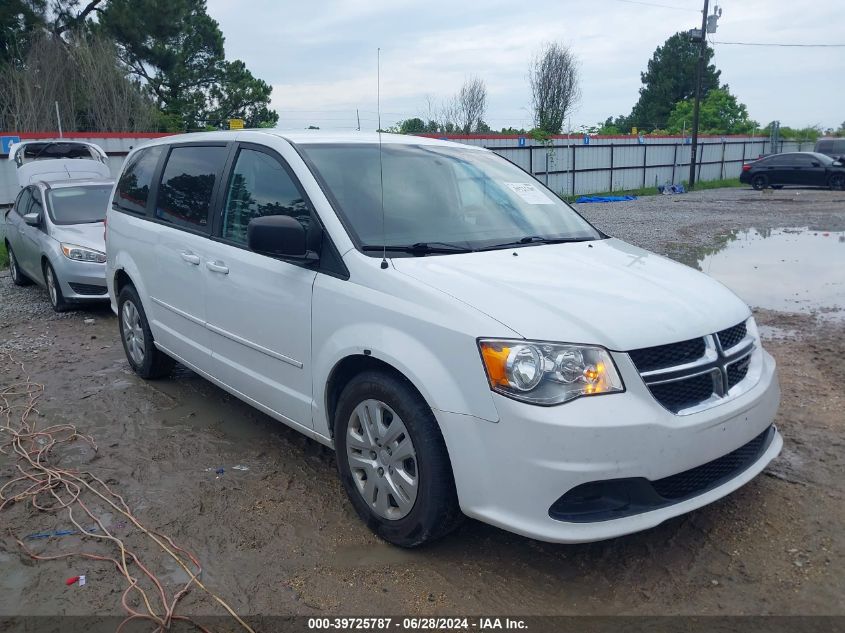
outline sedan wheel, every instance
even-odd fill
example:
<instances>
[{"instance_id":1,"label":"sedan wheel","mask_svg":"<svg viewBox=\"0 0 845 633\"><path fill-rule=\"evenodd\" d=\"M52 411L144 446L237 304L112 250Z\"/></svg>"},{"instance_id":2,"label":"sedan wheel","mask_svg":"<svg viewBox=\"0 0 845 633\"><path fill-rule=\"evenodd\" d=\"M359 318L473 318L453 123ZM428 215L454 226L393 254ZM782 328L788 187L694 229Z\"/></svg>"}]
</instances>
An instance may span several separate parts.
<instances>
[{"instance_id":1,"label":"sedan wheel","mask_svg":"<svg viewBox=\"0 0 845 633\"><path fill-rule=\"evenodd\" d=\"M51 305L56 312L63 312L68 309L68 305L63 296L61 289L60 283L53 268L50 263L44 263L44 270L45 280Z\"/></svg>"},{"instance_id":2,"label":"sedan wheel","mask_svg":"<svg viewBox=\"0 0 845 633\"><path fill-rule=\"evenodd\" d=\"M122 326L122 330L126 351L133 363L139 366L143 364L145 353L145 339L139 313L133 302L130 300L125 301L121 312Z\"/></svg>"},{"instance_id":3,"label":"sedan wheel","mask_svg":"<svg viewBox=\"0 0 845 633\"><path fill-rule=\"evenodd\" d=\"M20 286L28 285L31 281L21 272L15 255L11 247L7 247L8 249L10 272L11 279L14 284Z\"/></svg>"},{"instance_id":4,"label":"sedan wheel","mask_svg":"<svg viewBox=\"0 0 845 633\"><path fill-rule=\"evenodd\" d=\"M364 501L379 517L390 520L401 519L410 513L416 500L418 487L418 473L416 451L404 422L387 404L378 400L365 400L354 409L348 423L346 442L347 459L356 486Z\"/></svg>"},{"instance_id":5,"label":"sedan wheel","mask_svg":"<svg viewBox=\"0 0 845 633\"><path fill-rule=\"evenodd\" d=\"M765 175L759 174L753 177L751 182L752 186L755 190L761 190L765 189L768 185L768 179Z\"/></svg>"},{"instance_id":6,"label":"sedan wheel","mask_svg":"<svg viewBox=\"0 0 845 633\"><path fill-rule=\"evenodd\" d=\"M845 175L839 174L834 174L829 181L829 185L831 189L836 190L841 190L845 189Z\"/></svg>"}]
</instances>

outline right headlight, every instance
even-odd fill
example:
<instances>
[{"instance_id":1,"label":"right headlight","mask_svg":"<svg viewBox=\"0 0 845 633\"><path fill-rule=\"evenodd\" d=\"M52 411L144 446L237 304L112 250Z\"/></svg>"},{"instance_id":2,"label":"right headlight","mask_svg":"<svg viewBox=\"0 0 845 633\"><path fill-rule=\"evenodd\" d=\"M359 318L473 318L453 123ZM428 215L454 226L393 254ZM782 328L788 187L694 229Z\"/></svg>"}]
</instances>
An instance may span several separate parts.
<instances>
[{"instance_id":1,"label":"right headlight","mask_svg":"<svg viewBox=\"0 0 845 633\"><path fill-rule=\"evenodd\" d=\"M480 339L478 344L491 389L514 399L538 405L551 405L563 403L581 396L599 395L624 391L624 385L608 351L601 347L518 340Z\"/></svg>"}]
</instances>

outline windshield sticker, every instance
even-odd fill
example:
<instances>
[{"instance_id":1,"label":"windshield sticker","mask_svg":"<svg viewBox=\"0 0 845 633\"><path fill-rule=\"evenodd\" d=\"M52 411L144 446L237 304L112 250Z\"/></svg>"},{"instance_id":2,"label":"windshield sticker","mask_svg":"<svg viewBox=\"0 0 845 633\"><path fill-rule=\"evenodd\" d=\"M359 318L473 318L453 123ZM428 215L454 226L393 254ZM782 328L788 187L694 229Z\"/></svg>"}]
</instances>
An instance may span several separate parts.
<instances>
[{"instance_id":1,"label":"windshield sticker","mask_svg":"<svg viewBox=\"0 0 845 633\"><path fill-rule=\"evenodd\" d=\"M529 204L540 205L553 204L553 201L531 183L507 182L502 183L513 191L525 202Z\"/></svg>"}]
</instances>

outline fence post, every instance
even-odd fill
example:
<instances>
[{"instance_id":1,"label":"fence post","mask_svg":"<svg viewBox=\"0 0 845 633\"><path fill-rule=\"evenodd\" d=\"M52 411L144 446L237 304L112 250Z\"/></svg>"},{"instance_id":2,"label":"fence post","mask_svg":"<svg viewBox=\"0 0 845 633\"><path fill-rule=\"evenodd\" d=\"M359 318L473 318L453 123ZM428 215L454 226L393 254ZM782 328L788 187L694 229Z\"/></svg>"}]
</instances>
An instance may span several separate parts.
<instances>
[{"instance_id":1,"label":"fence post","mask_svg":"<svg viewBox=\"0 0 845 633\"><path fill-rule=\"evenodd\" d=\"M643 168L642 175L642 188L645 188L646 184L646 175L647 155L647 151L648 145L644 143L643 146L643 157L642 170Z\"/></svg>"},{"instance_id":2,"label":"fence post","mask_svg":"<svg viewBox=\"0 0 845 633\"><path fill-rule=\"evenodd\" d=\"M722 144L721 158L720 173L720 180L724 180L724 167L725 157L726 143L723 139Z\"/></svg>"},{"instance_id":3,"label":"fence post","mask_svg":"<svg viewBox=\"0 0 845 633\"><path fill-rule=\"evenodd\" d=\"M742 165L746 164L745 163L746 155L746 148L747 140L744 140L742 146Z\"/></svg>"},{"instance_id":4,"label":"fence post","mask_svg":"<svg viewBox=\"0 0 845 633\"><path fill-rule=\"evenodd\" d=\"M529 146L529 171L532 176L534 175L533 164L533 156L534 150L533 146Z\"/></svg>"},{"instance_id":5,"label":"fence post","mask_svg":"<svg viewBox=\"0 0 845 633\"><path fill-rule=\"evenodd\" d=\"M614 144L612 141L610 144L610 161L609 186L608 191L613 192L613 180L614 158Z\"/></svg>"},{"instance_id":6,"label":"fence post","mask_svg":"<svg viewBox=\"0 0 845 633\"><path fill-rule=\"evenodd\" d=\"M549 173L548 175L549 167L549 156L548 149L547 147L545 154L545 167L544 178L546 187L548 187L549 181Z\"/></svg>"},{"instance_id":7,"label":"fence post","mask_svg":"<svg viewBox=\"0 0 845 633\"><path fill-rule=\"evenodd\" d=\"M673 153L673 158L672 171L671 182L670 184L674 185L675 183L676 168L677 160L677 154L678 144L676 141L673 145L674 148Z\"/></svg>"},{"instance_id":8,"label":"fence post","mask_svg":"<svg viewBox=\"0 0 845 633\"><path fill-rule=\"evenodd\" d=\"M575 180L576 176L575 171L576 147L575 145L571 145L571 168L572 174L571 195L574 196L575 194Z\"/></svg>"}]
</instances>

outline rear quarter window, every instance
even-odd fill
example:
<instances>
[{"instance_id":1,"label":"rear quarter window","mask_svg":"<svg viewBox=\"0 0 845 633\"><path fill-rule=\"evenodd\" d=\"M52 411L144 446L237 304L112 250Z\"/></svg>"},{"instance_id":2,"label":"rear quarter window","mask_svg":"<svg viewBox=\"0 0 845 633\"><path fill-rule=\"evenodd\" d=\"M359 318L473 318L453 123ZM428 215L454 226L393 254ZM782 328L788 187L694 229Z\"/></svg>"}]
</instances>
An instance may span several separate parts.
<instances>
[{"instance_id":1,"label":"rear quarter window","mask_svg":"<svg viewBox=\"0 0 845 633\"><path fill-rule=\"evenodd\" d=\"M164 147L159 145L145 149L142 149L135 153L125 167L118 182L113 200L113 206L123 211L140 214L145 214L151 186L155 170Z\"/></svg>"}]
</instances>

